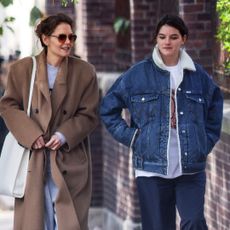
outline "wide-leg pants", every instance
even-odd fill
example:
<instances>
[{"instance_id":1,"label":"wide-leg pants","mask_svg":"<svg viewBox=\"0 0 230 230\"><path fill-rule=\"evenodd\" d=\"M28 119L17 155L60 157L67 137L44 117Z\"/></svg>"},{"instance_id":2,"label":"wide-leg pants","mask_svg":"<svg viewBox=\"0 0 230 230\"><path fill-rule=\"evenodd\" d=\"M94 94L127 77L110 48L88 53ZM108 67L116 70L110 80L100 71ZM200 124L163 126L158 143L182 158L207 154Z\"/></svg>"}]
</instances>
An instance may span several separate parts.
<instances>
[{"instance_id":1,"label":"wide-leg pants","mask_svg":"<svg viewBox=\"0 0 230 230\"><path fill-rule=\"evenodd\" d=\"M176 208L177 208L181 219L180 228L182 230L208 230L204 215L204 199L206 179L205 171L190 175L185 175L172 179L166 179L158 177L138 177L136 179L140 204L142 220L142 230L176 230Z\"/></svg>"}]
</instances>

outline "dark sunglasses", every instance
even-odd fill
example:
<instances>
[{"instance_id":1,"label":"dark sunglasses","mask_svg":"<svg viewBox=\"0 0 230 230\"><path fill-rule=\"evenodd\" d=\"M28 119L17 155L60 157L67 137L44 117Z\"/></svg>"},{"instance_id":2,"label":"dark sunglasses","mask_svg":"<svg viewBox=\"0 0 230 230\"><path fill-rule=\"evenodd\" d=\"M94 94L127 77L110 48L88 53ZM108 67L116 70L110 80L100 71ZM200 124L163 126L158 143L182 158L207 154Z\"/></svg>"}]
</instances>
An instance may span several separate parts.
<instances>
[{"instance_id":1,"label":"dark sunglasses","mask_svg":"<svg viewBox=\"0 0 230 230\"><path fill-rule=\"evenodd\" d=\"M75 42L76 38L77 40L77 35L73 34L65 35L67 34L61 34L57 35L50 35L50 37L54 37L57 38L60 43L64 43L66 40L67 38L67 36L70 41L71 42Z\"/></svg>"}]
</instances>

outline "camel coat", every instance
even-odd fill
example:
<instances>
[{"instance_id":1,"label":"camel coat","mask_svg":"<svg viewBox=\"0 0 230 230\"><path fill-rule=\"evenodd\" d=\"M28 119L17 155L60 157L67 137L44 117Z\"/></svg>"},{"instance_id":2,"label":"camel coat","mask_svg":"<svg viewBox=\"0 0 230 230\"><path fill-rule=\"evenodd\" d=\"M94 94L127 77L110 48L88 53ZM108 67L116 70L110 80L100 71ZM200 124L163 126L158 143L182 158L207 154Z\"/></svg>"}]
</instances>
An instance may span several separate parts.
<instances>
[{"instance_id":1,"label":"camel coat","mask_svg":"<svg viewBox=\"0 0 230 230\"><path fill-rule=\"evenodd\" d=\"M7 126L16 138L20 144L30 149L35 140L42 134L47 142L55 131L61 132L66 137L66 144L61 147L59 151L51 151L51 170L54 181L59 190L56 201L56 207L59 230L87 230L88 211L91 197L91 160L88 136L98 123L97 110L99 95L95 71L92 65L79 59L72 57L68 57L64 59L59 69L53 90L51 96L48 88L46 56L45 51L36 56L37 64L37 69L32 101L31 118L26 115L30 82L32 69L32 59L29 57L21 59L12 65L8 77L8 82L6 91L0 102L0 112ZM32 150L29 165L25 195L23 199L16 199L15 204L14 230L44 230L44 188L45 166L46 161L44 150Z\"/></svg>"}]
</instances>

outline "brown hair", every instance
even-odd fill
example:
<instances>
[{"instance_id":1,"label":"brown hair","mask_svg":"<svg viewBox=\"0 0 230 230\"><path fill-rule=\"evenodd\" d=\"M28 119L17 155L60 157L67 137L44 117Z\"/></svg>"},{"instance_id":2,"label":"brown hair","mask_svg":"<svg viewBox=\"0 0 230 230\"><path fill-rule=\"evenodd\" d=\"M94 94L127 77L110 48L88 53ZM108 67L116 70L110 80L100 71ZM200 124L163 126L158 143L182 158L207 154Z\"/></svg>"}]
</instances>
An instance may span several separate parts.
<instances>
[{"instance_id":1,"label":"brown hair","mask_svg":"<svg viewBox=\"0 0 230 230\"><path fill-rule=\"evenodd\" d=\"M40 40L42 46L46 49L47 49L46 45L43 43L42 36L43 34L47 36L50 36L58 25L62 23L66 23L70 25L72 30L74 25L73 20L68 16L62 13L57 13L59 14L49 16L41 21L38 25L35 30L35 32L37 36Z\"/></svg>"}]
</instances>

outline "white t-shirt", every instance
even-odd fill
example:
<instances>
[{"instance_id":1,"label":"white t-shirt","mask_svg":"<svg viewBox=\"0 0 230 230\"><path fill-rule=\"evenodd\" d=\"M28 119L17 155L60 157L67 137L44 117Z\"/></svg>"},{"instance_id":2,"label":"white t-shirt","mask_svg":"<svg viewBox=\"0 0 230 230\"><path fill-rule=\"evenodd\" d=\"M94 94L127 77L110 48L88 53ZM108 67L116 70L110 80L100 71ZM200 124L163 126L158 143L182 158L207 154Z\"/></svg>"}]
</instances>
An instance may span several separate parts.
<instances>
[{"instance_id":1,"label":"white t-shirt","mask_svg":"<svg viewBox=\"0 0 230 230\"><path fill-rule=\"evenodd\" d=\"M54 86L55 81L58 73L59 68L51 65L49 64L47 64L48 80L49 90L52 90ZM58 132L55 132L55 133L60 139L62 144L64 144L66 142L66 138L65 137L62 133Z\"/></svg>"},{"instance_id":2,"label":"white t-shirt","mask_svg":"<svg viewBox=\"0 0 230 230\"><path fill-rule=\"evenodd\" d=\"M47 64L48 76L48 81L49 89L53 89L56 78L58 71L58 67L53 66L49 64Z\"/></svg>"}]
</instances>

